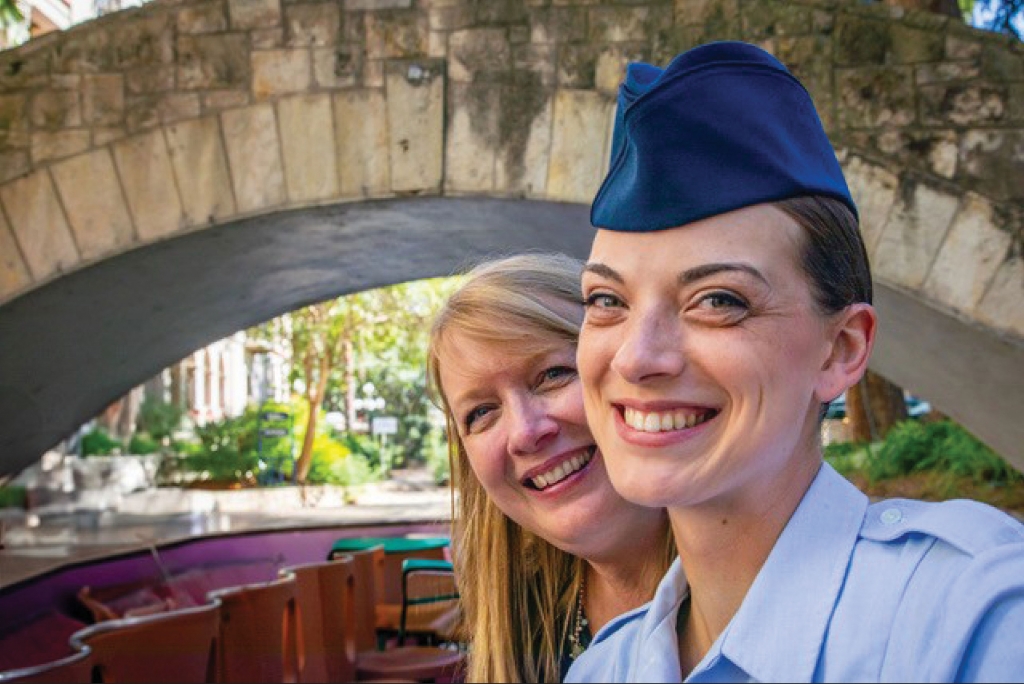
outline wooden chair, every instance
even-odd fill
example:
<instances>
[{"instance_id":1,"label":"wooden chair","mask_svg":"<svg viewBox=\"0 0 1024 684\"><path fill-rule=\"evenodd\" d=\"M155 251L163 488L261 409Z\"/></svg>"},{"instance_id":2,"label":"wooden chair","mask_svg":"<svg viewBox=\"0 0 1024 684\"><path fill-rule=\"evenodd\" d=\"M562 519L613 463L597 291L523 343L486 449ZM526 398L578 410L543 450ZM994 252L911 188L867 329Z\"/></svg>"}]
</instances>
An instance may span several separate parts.
<instances>
[{"instance_id":1,"label":"wooden chair","mask_svg":"<svg viewBox=\"0 0 1024 684\"><path fill-rule=\"evenodd\" d=\"M176 683L200 683L213 681L215 673L215 648L220 620L218 604L178 609L146 616L108 620L81 630L71 637L72 646L92 651L90 663L94 681L106 682Z\"/></svg>"},{"instance_id":2,"label":"wooden chair","mask_svg":"<svg viewBox=\"0 0 1024 684\"><path fill-rule=\"evenodd\" d=\"M226 683L247 682L298 683L299 655L303 649L303 637L297 614L297 585L295 575L289 574L270 582L244 585L211 591L207 596L208 601L220 603L220 625L217 653L217 681Z\"/></svg>"},{"instance_id":3,"label":"wooden chair","mask_svg":"<svg viewBox=\"0 0 1024 684\"><path fill-rule=\"evenodd\" d=\"M352 624L356 653L357 680L386 680L402 679L420 681L452 680L460 677L466 656L459 651L432 646L399 646L378 650L376 634L376 605L377 587L382 581L383 547L375 547L371 549L350 553L353 560L354 578Z\"/></svg>"},{"instance_id":4,"label":"wooden chair","mask_svg":"<svg viewBox=\"0 0 1024 684\"><path fill-rule=\"evenodd\" d=\"M341 556L333 560L286 567L280 571L282 575L293 574L296 578L299 615L303 635L304 649L300 657L299 682L352 682L356 676L356 652L353 629L354 560L349 556Z\"/></svg>"},{"instance_id":5,"label":"wooden chair","mask_svg":"<svg viewBox=\"0 0 1024 684\"><path fill-rule=\"evenodd\" d=\"M405 645L407 637L411 636L419 640L426 640L427 645L450 644L463 649L465 640L462 634L462 616L458 590L452 563L445 560L426 560L414 558L405 560L402 567L402 608L399 627L398 644Z\"/></svg>"},{"instance_id":6,"label":"wooden chair","mask_svg":"<svg viewBox=\"0 0 1024 684\"><path fill-rule=\"evenodd\" d=\"M91 650L85 648L57 660L33 666L0 672L0 683L35 684L88 684L92 682Z\"/></svg>"}]
</instances>

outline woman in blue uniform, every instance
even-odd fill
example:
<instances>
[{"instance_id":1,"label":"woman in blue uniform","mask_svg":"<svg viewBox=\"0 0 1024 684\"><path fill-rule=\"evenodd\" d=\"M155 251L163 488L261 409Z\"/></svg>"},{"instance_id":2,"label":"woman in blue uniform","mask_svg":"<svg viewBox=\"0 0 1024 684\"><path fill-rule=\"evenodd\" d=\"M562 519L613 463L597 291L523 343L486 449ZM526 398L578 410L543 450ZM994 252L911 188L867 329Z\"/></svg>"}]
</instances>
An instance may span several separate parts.
<instances>
[{"instance_id":1,"label":"woman in blue uniform","mask_svg":"<svg viewBox=\"0 0 1024 684\"><path fill-rule=\"evenodd\" d=\"M615 487L630 502L667 509L680 556L661 582L651 605L606 624L569 672L568 681L1003 681L1024 678L1024 526L995 509L975 502L882 501L874 504L822 460L819 434L824 408L864 374L876 334L871 278L854 202L808 93L778 60L754 45L723 41L680 54L665 70L642 64L631 65L621 91L610 170L592 206L592 223L599 229L581 281L587 311L577 351L587 416Z\"/></svg>"}]
</instances>

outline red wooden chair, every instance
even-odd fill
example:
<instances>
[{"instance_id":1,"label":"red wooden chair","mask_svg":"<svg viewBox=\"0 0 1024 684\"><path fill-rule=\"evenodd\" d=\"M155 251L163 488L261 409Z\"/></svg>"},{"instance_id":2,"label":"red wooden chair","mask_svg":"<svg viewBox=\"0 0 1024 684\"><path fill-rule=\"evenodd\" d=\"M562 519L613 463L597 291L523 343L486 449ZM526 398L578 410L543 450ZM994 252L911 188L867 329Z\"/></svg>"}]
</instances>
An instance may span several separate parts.
<instances>
[{"instance_id":1,"label":"red wooden chair","mask_svg":"<svg viewBox=\"0 0 1024 684\"><path fill-rule=\"evenodd\" d=\"M90 660L91 652L87 649L82 649L56 660L38 665L0 672L0 683L7 684L88 684L92 682L91 673L92 669Z\"/></svg>"},{"instance_id":2,"label":"red wooden chair","mask_svg":"<svg viewBox=\"0 0 1024 684\"><path fill-rule=\"evenodd\" d=\"M431 646L399 646L377 650L376 623L377 587L382 583L384 554L382 546L350 553L353 560L354 578L352 595L353 605L351 628L353 632L356 651L357 680L390 680L401 679L419 681L452 680L460 678L466 656L461 651Z\"/></svg>"},{"instance_id":3,"label":"red wooden chair","mask_svg":"<svg viewBox=\"0 0 1024 684\"><path fill-rule=\"evenodd\" d=\"M219 602L221 616L217 653L217 681L226 683L247 682L298 683L299 655L303 649L303 636L297 613L297 583L294 575L289 574L274 581L215 590L206 595L209 601Z\"/></svg>"},{"instance_id":4,"label":"red wooden chair","mask_svg":"<svg viewBox=\"0 0 1024 684\"><path fill-rule=\"evenodd\" d=\"M292 574L296 577L299 614L303 634L304 650L300 657L299 682L352 682L356 678L354 633L351 628L352 622L354 577L353 558L341 555L334 560L287 567L281 570L282 575Z\"/></svg>"},{"instance_id":5,"label":"red wooden chair","mask_svg":"<svg viewBox=\"0 0 1024 684\"><path fill-rule=\"evenodd\" d=\"M145 616L107 620L79 631L71 637L72 645L92 652L90 663L94 678L101 682L180 683L200 683L213 681L215 660L214 656L220 618L218 606L214 603L202 606L178 609Z\"/></svg>"}]
</instances>

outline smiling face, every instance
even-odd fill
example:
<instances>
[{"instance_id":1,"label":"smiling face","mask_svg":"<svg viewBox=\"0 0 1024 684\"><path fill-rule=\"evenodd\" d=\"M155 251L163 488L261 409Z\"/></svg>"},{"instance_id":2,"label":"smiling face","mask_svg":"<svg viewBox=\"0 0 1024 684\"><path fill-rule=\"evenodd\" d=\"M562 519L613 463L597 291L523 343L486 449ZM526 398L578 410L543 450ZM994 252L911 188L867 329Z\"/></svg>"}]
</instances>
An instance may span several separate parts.
<instances>
[{"instance_id":1,"label":"smiling face","mask_svg":"<svg viewBox=\"0 0 1024 684\"><path fill-rule=\"evenodd\" d=\"M788 482L804 478L818 466L818 407L842 391L856 372L835 361L850 344L838 333L850 312L822 315L800 265L803 231L790 217L770 205L756 205L673 229L646 233L598 232L582 282L587 311L579 343L579 367L585 390L586 411L616 487L627 499L650 506L687 507L709 504L757 508Z\"/></svg>"},{"instance_id":2,"label":"smiling face","mask_svg":"<svg viewBox=\"0 0 1024 684\"><path fill-rule=\"evenodd\" d=\"M567 340L537 340L530 348L480 340L454 331L444 345L440 366L440 385L456 423L460 438L473 473L496 506L518 524L564 550L589 559L607 552L620 540L628 537L631 525L657 518L656 513L626 502L613 489L587 425L575 359L575 346Z\"/></svg>"}]
</instances>

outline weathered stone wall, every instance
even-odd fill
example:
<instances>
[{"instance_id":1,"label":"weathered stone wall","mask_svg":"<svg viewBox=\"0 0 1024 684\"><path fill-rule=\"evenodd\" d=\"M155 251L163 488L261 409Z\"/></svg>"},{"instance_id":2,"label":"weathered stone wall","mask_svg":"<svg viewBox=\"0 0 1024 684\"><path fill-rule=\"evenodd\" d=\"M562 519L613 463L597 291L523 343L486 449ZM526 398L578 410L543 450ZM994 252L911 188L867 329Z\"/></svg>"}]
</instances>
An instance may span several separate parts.
<instances>
[{"instance_id":1,"label":"weathered stone wall","mask_svg":"<svg viewBox=\"0 0 1024 684\"><path fill-rule=\"evenodd\" d=\"M857 196L877 278L1003 335L1024 340L1024 49L1021 44L933 15L833 1L719 0L373 0L208 0L181 2L159 0L145 7L112 15L0 54L0 304L72 270L135 247L241 217L319 204L418 194L477 195L589 202L605 170L616 88L627 61L639 59L665 64L678 52L708 40L734 38L760 43L788 64L812 92Z\"/></svg>"}]
</instances>

